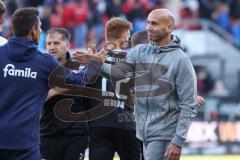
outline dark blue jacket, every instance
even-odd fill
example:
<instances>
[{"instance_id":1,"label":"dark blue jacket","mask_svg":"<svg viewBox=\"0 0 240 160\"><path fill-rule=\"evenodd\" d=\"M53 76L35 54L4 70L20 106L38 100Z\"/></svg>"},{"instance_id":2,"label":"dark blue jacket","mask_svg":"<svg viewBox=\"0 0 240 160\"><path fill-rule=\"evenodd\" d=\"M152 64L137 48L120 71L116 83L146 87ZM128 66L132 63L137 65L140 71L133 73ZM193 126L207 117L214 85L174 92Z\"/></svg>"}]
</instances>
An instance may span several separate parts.
<instances>
[{"instance_id":1,"label":"dark blue jacket","mask_svg":"<svg viewBox=\"0 0 240 160\"><path fill-rule=\"evenodd\" d=\"M26 149L34 146L39 145L39 120L41 111L49 89L48 84L48 77L50 74L59 64L51 55L42 53L37 50L37 46L29 39L12 37L4 46L0 47L0 52L1 56L0 61L0 101L0 149ZM80 72L79 74L70 74L71 81L77 81L83 84L84 72Z\"/></svg>"}]
</instances>

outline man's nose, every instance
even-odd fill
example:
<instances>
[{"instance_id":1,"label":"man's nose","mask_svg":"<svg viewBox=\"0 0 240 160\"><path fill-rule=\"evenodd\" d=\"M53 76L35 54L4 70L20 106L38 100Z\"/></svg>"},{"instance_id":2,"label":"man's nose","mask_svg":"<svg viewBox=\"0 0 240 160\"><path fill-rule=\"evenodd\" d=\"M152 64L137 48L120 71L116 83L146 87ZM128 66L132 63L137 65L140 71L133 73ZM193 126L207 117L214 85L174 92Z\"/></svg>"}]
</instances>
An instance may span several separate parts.
<instances>
[{"instance_id":1,"label":"man's nose","mask_svg":"<svg viewBox=\"0 0 240 160\"><path fill-rule=\"evenodd\" d=\"M152 29L151 25L147 24L146 26L146 30L149 31L153 30Z\"/></svg>"}]
</instances>

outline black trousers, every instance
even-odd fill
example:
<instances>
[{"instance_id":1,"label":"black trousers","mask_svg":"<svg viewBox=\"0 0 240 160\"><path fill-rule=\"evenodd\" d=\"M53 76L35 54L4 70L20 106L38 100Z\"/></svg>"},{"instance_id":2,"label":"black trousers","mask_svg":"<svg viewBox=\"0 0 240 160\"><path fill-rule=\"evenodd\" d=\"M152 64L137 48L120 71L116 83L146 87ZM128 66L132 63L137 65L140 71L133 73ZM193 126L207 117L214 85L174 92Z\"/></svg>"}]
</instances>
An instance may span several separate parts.
<instances>
[{"instance_id":1,"label":"black trousers","mask_svg":"<svg viewBox=\"0 0 240 160\"><path fill-rule=\"evenodd\" d=\"M90 137L89 156L90 160L113 160L114 154L116 152L117 152L120 158L120 160L140 160L141 154L141 141L136 138L134 130L121 129L115 128L101 127L97 127L95 128L91 128L90 131Z\"/></svg>"},{"instance_id":2,"label":"black trousers","mask_svg":"<svg viewBox=\"0 0 240 160\"><path fill-rule=\"evenodd\" d=\"M71 136L61 135L57 135L55 136L41 137L41 151L42 159L51 160L83 160L85 155L85 151L88 146L88 136L85 135L81 136Z\"/></svg>"}]
</instances>

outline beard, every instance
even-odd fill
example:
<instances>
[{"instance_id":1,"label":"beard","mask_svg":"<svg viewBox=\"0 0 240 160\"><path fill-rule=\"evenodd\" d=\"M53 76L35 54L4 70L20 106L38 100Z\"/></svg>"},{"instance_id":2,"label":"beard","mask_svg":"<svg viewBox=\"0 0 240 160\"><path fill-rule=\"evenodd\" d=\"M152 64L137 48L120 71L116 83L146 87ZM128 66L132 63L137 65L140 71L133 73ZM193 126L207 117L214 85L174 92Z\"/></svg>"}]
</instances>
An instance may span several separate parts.
<instances>
[{"instance_id":1,"label":"beard","mask_svg":"<svg viewBox=\"0 0 240 160\"><path fill-rule=\"evenodd\" d=\"M167 35L160 34L162 35L159 34L154 36L150 35L148 36L149 40L154 42L158 42L163 40L166 36Z\"/></svg>"},{"instance_id":2,"label":"beard","mask_svg":"<svg viewBox=\"0 0 240 160\"><path fill-rule=\"evenodd\" d=\"M167 37L167 33L166 32L164 33L152 33L154 34L148 33L148 39L153 42L159 42L163 40L163 39Z\"/></svg>"}]
</instances>

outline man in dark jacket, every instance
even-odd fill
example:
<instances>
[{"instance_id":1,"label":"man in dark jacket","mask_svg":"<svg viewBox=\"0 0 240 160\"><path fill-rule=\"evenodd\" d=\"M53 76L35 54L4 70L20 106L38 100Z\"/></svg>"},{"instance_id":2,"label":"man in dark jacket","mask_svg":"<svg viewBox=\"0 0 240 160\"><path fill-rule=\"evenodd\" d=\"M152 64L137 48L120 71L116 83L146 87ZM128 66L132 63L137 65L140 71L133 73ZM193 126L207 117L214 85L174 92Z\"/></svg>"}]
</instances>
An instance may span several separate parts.
<instances>
[{"instance_id":1,"label":"man in dark jacket","mask_svg":"<svg viewBox=\"0 0 240 160\"><path fill-rule=\"evenodd\" d=\"M88 144L88 122L65 122L60 120L56 117L54 113L54 109L57 103L62 100L69 98L75 100L75 104L70 108L73 113L84 111L84 106L82 100L83 99L79 97L69 96L58 94L53 88L49 92L49 99L45 102L42 113L41 118L40 134L41 136L41 149L42 159L53 160L84 160L84 154ZM70 36L69 32L65 29L61 28L53 28L47 31L46 44L46 48L49 53L62 64L67 68L73 63L71 59L69 51L70 47Z\"/></svg>"}]
</instances>

